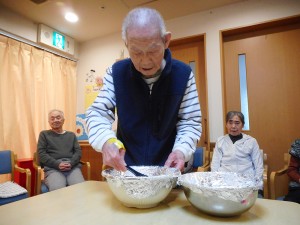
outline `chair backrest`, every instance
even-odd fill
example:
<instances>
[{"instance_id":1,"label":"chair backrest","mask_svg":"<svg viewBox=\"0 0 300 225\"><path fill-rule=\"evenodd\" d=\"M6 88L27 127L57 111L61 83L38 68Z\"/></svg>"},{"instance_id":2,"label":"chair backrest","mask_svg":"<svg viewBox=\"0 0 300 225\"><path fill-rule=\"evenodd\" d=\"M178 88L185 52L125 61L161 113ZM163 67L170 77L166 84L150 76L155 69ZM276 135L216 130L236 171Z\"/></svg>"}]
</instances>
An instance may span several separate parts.
<instances>
[{"instance_id":1,"label":"chair backrest","mask_svg":"<svg viewBox=\"0 0 300 225\"><path fill-rule=\"evenodd\" d=\"M288 153L284 153L284 168L288 168L289 166L291 155Z\"/></svg>"},{"instance_id":2,"label":"chair backrest","mask_svg":"<svg viewBox=\"0 0 300 225\"><path fill-rule=\"evenodd\" d=\"M42 187L45 185L42 185L42 180L44 175L43 171L40 166L39 162L39 158L37 152L34 152L33 159L33 166L35 169L36 170L35 175L36 182L35 193L37 195L42 193L47 192L45 187Z\"/></svg>"},{"instance_id":3,"label":"chair backrest","mask_svg":"<svg viewBox=\"0 0 300 225\"><path fill-rule=\"evenodd\" d=\"M209 161L211 164L213 156L213 155L215 148L213 148L213 150L209 152Z\"/></svg>"},{"instance_id":4,"label":"chair backrest","mask_svg":"<svg viewBox=\"0 0 300 225\"><path fill-rule=\"evenodd\" d=\"M208 151L206 156L208 164L209 164L209 168L210 166L212 161L213 155L215 148L213 148L212 151ZM211 169L210 167L209 170Z\"/></svg>"},{"instance_id":5,"label":"chair backrest","mask_svg":"<svg viewBox=\"0 0 300 225\"><path fill-rule=\"evenodd\" d=\"M264 153L263 149L260 149L262 160L263 158L263 170L264 168L263 175L263 196L266 200L267 199L270 197L269 194L269 185L268 172L267 155L268 154Z\"/></svg>"},{"instance_id":6,"label":"chair backrest","mask_svg":"<svg viewBox=\"0 0 300 225\"><path fill-rule=\"evenodd\" d=\"M37 152L34 152L33 161L39 166L40 166L39 159L38 154L37 156Z\"/></svg>"},{"instance_id":7,"label":"chair backrest","mask_svg":"<svg viewBox=\"0 0 300 225\"><path fill-rule=\"evenodd\" d=\"M194 155L193 168L197 168L203 165L204 165L206 156L206 147L197 147L195 152Z\"/></svg>"},{"instance_id":8,"label":"chair backrest","mask_svg":"<svg viewBox=\"0 0 300 225\"><path fill-rule=\"evenodd\" d=\"M209 150L204 147L203 148L203 157L204 161L202 166L200 166L197 168L197 172L205 172L210 170L210 163L212 158L213 152Z\"/></svg>"},{"instance_id":9,"label":"chair backrest","mask_svg":"<svg viewBox=\"0 0 300 225\"><path fill-rule=\"evenodd\" d=\"M284 167L281 169L277 171L272 171L270 174L270 185L271 199L277 200L276 199L282 200L284 196L288 193L289 184L290 180L289 176L287 174L290 158L290 154L288 153L284 153L283 162L284 160Z\"/></svg>"},{"instance_id":10,"label":"chair backrest","mask_svg":"<svg viewBox=\"0 0 300 225\"><path fill-rule=\"evenodd\" d=\"M11 180L14 180L14 168L15 160L13 152L10 150L1 150L0 153L0 174L11 174Z\"/></svg>"},{"instance_id":11,"label":"chair backrest","mask_svg":"<svg viewBox=\"0 0 300 225\"><path fill-rule=\"evenodd\" d=\"M264 153L263 149L260 149L261 153L261 156L263 160L263 163L264 165L267 164L267 155L268 154Z\"/></svg>"},{"instance_id":12,"label":"chair backrest","mask_svg":"<svg viewBox=\"0 0 300 225\"><path fill-rule=\"evenodd\" d=\"M260 149L262 160L263 158L263 162L264 172L266 172L268 172L266 170L268 169L267 160L267 155L268 154L264 153L263 149ZM264 173L264 177L266 174Z\"/></svg>"}]
</instances>

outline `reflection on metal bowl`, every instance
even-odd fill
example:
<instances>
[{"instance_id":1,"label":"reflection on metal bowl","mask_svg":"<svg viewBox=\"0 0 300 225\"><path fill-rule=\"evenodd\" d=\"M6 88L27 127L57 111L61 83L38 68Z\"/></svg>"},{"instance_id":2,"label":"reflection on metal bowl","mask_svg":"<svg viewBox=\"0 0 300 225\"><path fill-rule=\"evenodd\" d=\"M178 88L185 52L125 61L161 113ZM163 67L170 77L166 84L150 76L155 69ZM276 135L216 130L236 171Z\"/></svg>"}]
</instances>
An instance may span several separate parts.
<instances>
[{"instance_id":1,"label":"reflection on metal bowl","mask_svg":"<svg viewBox=\"0 0 300 225\"><path fill-rule=\"evenodd\" d=\"M172 168L168 168L156 166L132 166L132 168L148 176L146 177L139 177L135 176L129 171L123 172L117 171L113 169L109 169L102 171L102 176L106 178L109 186L111 190L117 199L124 205L128 207L143 208L149 208L157 206L161 201L165 199L170 192L177 181L178 176L180 175L180 171L176 169Z\"/></svg>"},{"instance_id":2,"label":"reflection on metal bowl","mask_svg":"<svg viewBox=\"0 0 300 225\"><path fill-rule=\"evenodd\" d=\"M183 186L184 192L189 202L195 207L201 211L211 215L226 217L239 215L248 210L253 206L257 198L258 190L253 176L234 173L219 172L198 172L196 173L185 174L179 177L178 183Z\"/></svg>"}]
</instances>

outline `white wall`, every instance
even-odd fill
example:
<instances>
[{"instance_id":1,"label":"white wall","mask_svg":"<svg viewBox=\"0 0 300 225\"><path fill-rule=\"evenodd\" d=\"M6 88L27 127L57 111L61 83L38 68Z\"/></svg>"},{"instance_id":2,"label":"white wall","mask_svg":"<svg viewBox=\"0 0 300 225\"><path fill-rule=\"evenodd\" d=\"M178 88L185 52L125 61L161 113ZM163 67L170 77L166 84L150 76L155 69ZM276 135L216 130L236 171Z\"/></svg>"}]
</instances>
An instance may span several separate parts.
<instances>
[{"instance_id":1,"label":"white wall","mask_svg":"<svg viewBox=\"0 0 300 225\"><path fill-rule=\"evenodd\" d=\"M25 19L25 18L14 13L8 9L4 7L0 6L0 29L8 32L26 39L30 41L35 42L37 41L37 24L29 20Z\"/></svg>"},{"instance_id":2,"label":"white wall","mask_svg":"<svg viewBox=\"0 0 300 225\"><path fill-rule=\"evenodd\" d=\"M28 19L13 12L9 9L1 5L0 6L0 29L7 33L12 34L17 37L20 37L31 42L40 46L37 42L38 36L38 24ZM78 49L78 44L75 40L74 45L74 56L71 57L75 59L79 56ZM57 52L57 54L64 55L66 55L66 57L70 57L62 52L57 51L54 49L52 49L53 52Z\"/></svg>"},{"instance_id":3,"label":"white wall","mask_svg":"<svg viewBox=\"0 0 300 225\"><path fill-rule=\"evenodd\" d=\"M249 0L244 2L235 4L171 20L166 22L167 29L172 32L172 38L175 39L200 34L206 34L206 50L208 97L210 135L211 142L216 141L217 137L223 134L223 107L222 98L220 52L220 39L219 34L220 30L224 30L232 28L246 26L300 14L300 0ZM106 68L112 64L120 55L121 50L125 48L121 38L121 33L116 34L101 38L81 44L79 49L80 55L80 60L78 66L78 113L84 113L84 75L91 69L95 69L97 75L103 75ZM124 57L128 56L127 50Z\"/></svg>"}]
</instances>

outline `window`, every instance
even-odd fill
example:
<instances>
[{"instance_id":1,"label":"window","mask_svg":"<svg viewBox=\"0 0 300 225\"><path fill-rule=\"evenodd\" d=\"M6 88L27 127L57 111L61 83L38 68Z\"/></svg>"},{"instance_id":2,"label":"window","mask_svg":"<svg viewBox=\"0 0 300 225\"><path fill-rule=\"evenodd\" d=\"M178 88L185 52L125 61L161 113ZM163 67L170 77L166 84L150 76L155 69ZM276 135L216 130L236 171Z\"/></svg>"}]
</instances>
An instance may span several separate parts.
<instances>
[{"instance_id":1,"label":"window","mask_svg":"<svg viewBox=\"0 0 300 225\"><path fill-rule=\"evenodd\" d=\"M240 91L241 107L241 111L244 115L245 119L245 122L243 130L250 130L249 119L248 101L247 84L246 62L246 55L244 54L240 54L238 55L239 69L240 87Z\"/></svg>"}]
</instances>

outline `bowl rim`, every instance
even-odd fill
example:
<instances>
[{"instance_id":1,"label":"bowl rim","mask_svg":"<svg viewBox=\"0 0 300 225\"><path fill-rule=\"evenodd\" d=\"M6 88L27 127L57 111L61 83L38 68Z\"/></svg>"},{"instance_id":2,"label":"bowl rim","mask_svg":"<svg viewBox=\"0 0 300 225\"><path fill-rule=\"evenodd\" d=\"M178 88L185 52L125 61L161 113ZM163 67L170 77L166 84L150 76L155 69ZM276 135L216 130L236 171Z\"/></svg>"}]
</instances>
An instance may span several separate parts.
<instances>
[{"instance_id":1,"label":"bowl rim","mask_svg":"<svg viewBox=\"0 0 300 225\"><path fill-rule=\"evenodd\" d=\"M182 186L190 188L188 189L195 188L199 190L223 191L227 190L232 191L239 189L240 190L245 190L250 189L255 191L259 189L259 186L257 185L253 176L249 174L245 174L234 172L223 172L225 171L219 172L214 172L208 171L210 172L195 172L183 174L179 177L178 178L178 184L180 184ZM205 185L203 186L198 183L194 183L190 180L184 178L189 177L196 177L197 174L205 174L205 176L209 176L209 174L222 174L220 175L226 174L243 175L248 176L253 178L253 184L251 185L243 185L238 187L234 186L208 186Z\"/></svg>"},{"instance_id":2,"label":"bowl rim","mask_svg":"<svg viewBox=\"0 0 300 225\"><path fill-rule=\"evenodd\" d=\"M116 176L109 173L107 172L116 170L114 168L110 168L103 170L102 169L101 175L107 179L113 179L132 180L150 180L148 179L155 180L159 180L169 178L169 179L178 178L181 174L180 170L175 168L168 167L164 167L171 171L174 170L173 173L169 174L162 174L151 176L133 176L135 175L130 176L126 176L121 174ZM142 167L159 168L165 168L162 166L144 166L140 165L142 166L132 166L133 168L138 167Z\"/></svg>"}]
</instances>

